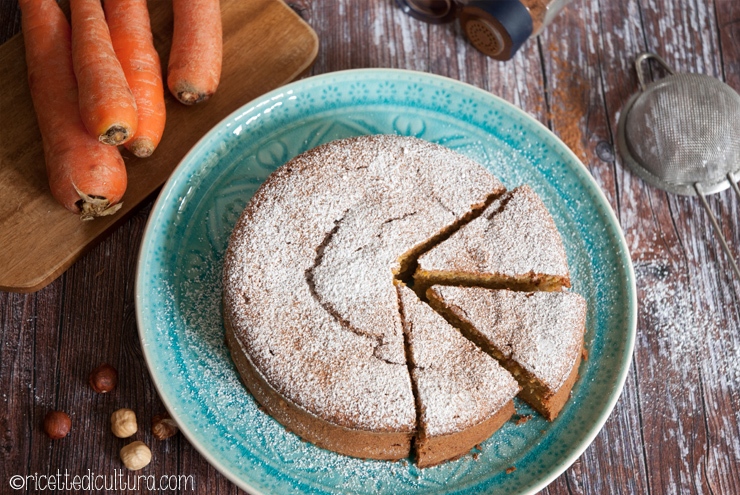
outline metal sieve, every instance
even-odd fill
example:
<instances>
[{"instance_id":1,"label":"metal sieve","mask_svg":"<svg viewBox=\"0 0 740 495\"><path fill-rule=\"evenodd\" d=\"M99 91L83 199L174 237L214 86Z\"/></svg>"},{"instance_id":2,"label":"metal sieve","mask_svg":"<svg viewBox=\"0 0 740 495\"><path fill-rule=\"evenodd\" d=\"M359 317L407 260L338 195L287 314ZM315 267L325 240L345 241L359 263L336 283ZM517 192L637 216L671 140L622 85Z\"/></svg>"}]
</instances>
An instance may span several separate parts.
<instances>
[{"instance_id":1,"label":"metal sieve","mask_svg":"<svg viewBox=\"0 0 740 495\"><path fill-rule=\"evenodd\" d=\"M736 275L740 281L740 269L706 200L706 195L716 193L732 187L740 198L740 189L737 183L740 176L740 95L727 84L711 76L691 73L676 74L660 56L650 53L642 53L636 59L635 64L641 91L630 98L620 116L618 127L618 147L627 165L640 177L657 188L676 194L692 196L698 195ZM642 63L651 59L657 61L669 75L646 84Z\"/></svg>"}]
</instances>

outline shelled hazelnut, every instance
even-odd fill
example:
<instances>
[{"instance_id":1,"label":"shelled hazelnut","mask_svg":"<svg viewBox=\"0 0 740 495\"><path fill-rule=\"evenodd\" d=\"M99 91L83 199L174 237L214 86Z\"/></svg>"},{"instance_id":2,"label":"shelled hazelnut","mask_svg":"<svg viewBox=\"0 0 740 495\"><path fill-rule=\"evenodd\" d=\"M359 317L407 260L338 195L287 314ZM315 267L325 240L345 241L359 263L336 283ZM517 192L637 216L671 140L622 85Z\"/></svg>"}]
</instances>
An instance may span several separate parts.
<instances>
[{"instance_id":1,"label":"shelled hazelnut","mask_svg":"<svg viewBox=\"0 0 740 495\"><path fill-rule=\"evenodd\" d=\"M118 375L117 370L112 366L108 364L101 364L90 373L89 378L89 385L96 393L108 393L116 388Z\"/></svg>"},{"instance_id":2,"label":"shelled hazelnut","mask_svg":"<svg viewBox=\"0 0 740 495\"><path fill-rule=\"evenodd\" d=\"M46 434L53 440L60 439L66 436L70 432L71 426L71 419L68 414L62 411L50 411L46 414L43 425Z\"/></svg>"},{"instance_id":3,"label":"shelled hazelnut","mask_svg":"<svg viewBox=\"0 0 740 495\"><path fill-rule=\"evenodd\" d=\"M135 441L123 447L120 451L120 457L125 467L133 471L141 469L148 465L151 461L152 454L149 448L142 441Z\"/></svg>"},{"instance_id":4,"label":"shelled hazelnut","mask_svg":"<svg viewBox=\"0 0 740 495\"><path fill-rule=\"evenodd\" d=\"M136 416L133 410L125 408L117 410L111 415L111 430L114 435L119 438L127 438L133 435L137 432L138 428Z\"/></svg>"},{"instance_id":5,"label":"shelled hazelnut","mask_svg":"<svg viewBox=\"0 0 740 495\"><path fill-rule=\"evenodd\" d=\"M178 424L166 414L160 414L154 416L152 419L152 435L159 440L164 440L178 433Z\"/></svg>"}]
</instances>

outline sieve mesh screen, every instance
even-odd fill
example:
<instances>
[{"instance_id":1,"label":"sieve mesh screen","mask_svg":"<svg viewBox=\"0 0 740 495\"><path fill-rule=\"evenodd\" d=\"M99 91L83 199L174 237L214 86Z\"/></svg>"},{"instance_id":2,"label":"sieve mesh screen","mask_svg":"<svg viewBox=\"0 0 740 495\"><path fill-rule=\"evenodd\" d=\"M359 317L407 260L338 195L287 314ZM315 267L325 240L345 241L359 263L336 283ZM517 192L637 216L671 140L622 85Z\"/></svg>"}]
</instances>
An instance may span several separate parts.
<instances>
[{"instance_id":1,"label":"sieve mesh screen","mask_svg":"<svg viewBox=\"0 0 740 495\"><path fill-rule=\"evenodd\" d=\"M632 154L639 164L659 179L673 185L699 184L713 184L725 180L727 173L740 168L740 96L729 86L714 77L698 74L677 74L665 78L649 86L630 108L625 127L625 138Z\"/></svg>"}]
</instances>

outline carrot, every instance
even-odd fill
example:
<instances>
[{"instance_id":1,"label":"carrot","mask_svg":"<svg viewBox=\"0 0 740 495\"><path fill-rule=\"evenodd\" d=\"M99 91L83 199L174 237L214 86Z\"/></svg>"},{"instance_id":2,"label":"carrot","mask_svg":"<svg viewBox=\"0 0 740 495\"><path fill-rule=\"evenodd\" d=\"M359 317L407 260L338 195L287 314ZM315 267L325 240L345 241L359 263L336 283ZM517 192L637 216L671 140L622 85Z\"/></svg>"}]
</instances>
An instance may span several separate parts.
<instances>
[{"instance_id":1,"label":"carrot","mask_svg":"<svg viewBox=\"0 0 740 495\"><path fill-rule=\"evenodd\" d=\"M124 72L126 80L135 98L138 115L138 126L134 137L125 144L126 148L138 157L146 157L151 155L161 139L165 124L166 116L161 68L159 56L154 46L146 0L105 0L104 7L113 47Z\"/></svg>"},{"instance_id":2,"label":"carrot","mask_svg":"<svg viewBox=\"0 0 740 495\"><path fill-rule=\"evenodd\" d=\"M104 143L114 145L122 144L135 135L137 124L137 115L135 99L126 81L125 75L113 49L108 28L100 0L70 0L72 32L72 46L73 64L79 87L80 112L85 126L90 133Z\"/></svg>"},{"instance_id":3,"label":"carrot","mask_svg":"<svg viewBox=\"0 0 740 495\"><path fill-rule=\"evenodd\" d=\"M174 26L172 42L168 65L168 86L171 93L182 103L190 105L206 100L216 91L220 78L222 63L222 27L219 0L173 0Z\"/></svg>"},{"instance_id":4,"label":"carrot","mask_svg":"<svg viewBox=\"0 0 740 495\"><path fill-rule=\"evenodd\" d=\"M19 0L22 16L22 28L25 45L29 84L38 123L41 133L49 184L53 197L67 209L80 215L83 220L114 213L121 207L120 201L126 188L127 178L124 162L117 148L103 144L88 134L80 117L78 99L78 89L73 69L70 27L65 16L55 0Z\"/></svg>"}]
</instances>

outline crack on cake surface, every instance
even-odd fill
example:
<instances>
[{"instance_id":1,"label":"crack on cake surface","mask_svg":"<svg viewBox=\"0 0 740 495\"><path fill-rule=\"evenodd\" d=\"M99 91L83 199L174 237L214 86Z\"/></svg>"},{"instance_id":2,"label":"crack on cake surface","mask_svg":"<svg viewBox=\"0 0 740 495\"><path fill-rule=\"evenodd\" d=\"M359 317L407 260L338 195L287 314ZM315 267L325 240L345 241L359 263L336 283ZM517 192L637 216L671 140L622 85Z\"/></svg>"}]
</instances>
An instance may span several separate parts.
<instances>
[{"instance_id":1,"label":"crack on cake surface","mask_svg":"<svg viewBox=\"0 0 740 495\"><path fill-rule=\"evenodd\" d=\"M454 214L454 212L446 205L444 203L438 196L433 194L432 196L433 198L443 209L452 214Z\"/></svg>"},{"instance_id":2,"label":"crack on cake surface","mask_svg":"<svg viewBox=\"0 0 740 495\"><path fill-rule=\"evenodd\" d=\"M382 240L385 232L384 229L393 223L401 221L410 218L419 214L421 212L418 210L414 210L414 211L406 213L402 215L388 219L383 222L379 225L379 230L374 236L375 239ZM369 246L369 244L366 244L357 249L355 252L357 252Z\"/></svg>"},{"instance_id":3,"label":"crack on cake surface","mask_svg":"<svg viewBox=\"0 0 740 495\"><path fill-rule=\"evenodd\" d=\"M395 217L390 218L384 221L380 226L384 226L388 224L409 218L418 214L419 212L420 211L416 210L415 211L403 214L403 215Z\"/></svg>"},{"instance_id":4,"label":"crack on cake surface","mask_svg":"<svg viewBox=\"0 0 740 495\"><path fill-rule=\"evenodd\" d=\"M404 349L406 360L406 365L411 381L411 388L414 400L416 419L416 431L412 438L410 448L410 456L414 459L417 455L417 444L419 441L419 437L422 431L422 410L420 396L417 382L413 377L413 369L416 367L413 361L409 335L407 331L403 331ZM398 289L396 290L399 313L404 327L408 325L413 328L413 324L405 319L402 309L401 295Z\"/></svg>"},{"instance_id":5,"label":"crack on cake surface","mask_svg":"<svg viewBox=\"0 0 740 495\"><path fill-rule=\"evenodd\" d=\"M397 364L378 355L378 351L384 344L382 336L374 335L355 327L340 314L333 306L330 302L325 301L317 291L313 271L317 267L321 264L324 256L324 251L340 228L342 222L349 209L343 212L340 218L334 221L334 227L327 232L323 240L316 248L316 255L313 265L304 272L306 281L312 296L324 309L330 315L345 329L357 335L374 341L373 348L373 355L377 358L389 364ZM366 246L364 246L358 249L362 249Z\"/></svg>"}]
</instances>

